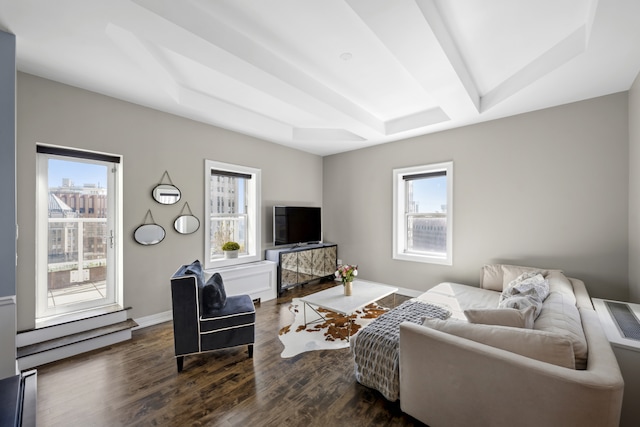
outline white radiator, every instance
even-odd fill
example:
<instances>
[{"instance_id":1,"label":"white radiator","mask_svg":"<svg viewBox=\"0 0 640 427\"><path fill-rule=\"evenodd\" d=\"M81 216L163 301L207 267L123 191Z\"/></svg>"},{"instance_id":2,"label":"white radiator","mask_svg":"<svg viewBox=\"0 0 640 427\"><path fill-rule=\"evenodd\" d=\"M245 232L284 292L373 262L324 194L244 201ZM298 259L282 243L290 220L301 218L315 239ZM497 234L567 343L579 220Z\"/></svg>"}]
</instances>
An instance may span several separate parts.
<instances>
[{"instance_id":1,"label":"white radiator","mask_svg":"<svg viewBox=\"0 0 640 427\"><path fill-rule=\"evenodd\" d=\"M253 300L267 301L276 298L277 292L277 282L276 263L269 261L260 261L257 262L233 266L207 271L210 275L217 271L221 275L224 283L224 287L227 295L249 294Z\"/></svg>"},{"instance_id":2,"label":"white radiator","mask_svg":"<svg viewBox=\"0 0 640 427\"><path fill-rule=\"evenodd\" d=\"M640 407L638 403L640 399L640 342L637 338L638 318L640 318L640 305L627 302L613 301L593 298L592 302L599 316L601 323L617 359L625 384L620 426L625 427L637 426L640 419Z\"/></svg>"}]
</instances>

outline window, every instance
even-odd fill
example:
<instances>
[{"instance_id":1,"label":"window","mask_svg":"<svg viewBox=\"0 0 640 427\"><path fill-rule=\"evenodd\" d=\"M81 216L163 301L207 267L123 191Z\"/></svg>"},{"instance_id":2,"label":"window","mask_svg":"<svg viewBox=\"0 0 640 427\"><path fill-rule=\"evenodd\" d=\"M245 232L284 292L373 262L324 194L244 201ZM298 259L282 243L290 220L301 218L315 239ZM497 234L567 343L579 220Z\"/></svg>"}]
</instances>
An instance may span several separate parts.
<instances>
[{"instance_id":1,"label":"window","mask_svg":"<svg viewBox=\"0 0 640 427\"><path fill-rule=\"evenodd\" d=\"M452 265L452 236L453 162L435 164L393 170L394 185L393 190L394 195L393 230L393 258L403 260L410 261Z\"/></svg>"},{"instance_id":2,"label":"window","mask_svg":"<svg viewBox=\"0 0 640 427\"><path fill-rule=\"evenodd\" d=\"M256 261L261 260L261 223L260 219L261 205L260 187L261 170L252 168L207 160L205 160L205 268L219 267ZM233 241L240 244L240 251L237 259L226 259L221 248L226 241Z\"/></svg>"},{"instance_id":3,"label":"window","mask_svg":"<svg viewBox=\"0 0 640 427\"><path fill-rule=\"evenodd\" d=\"M51 316L76 312L122 302L121 235L121 157L117 156L44 145L37 145L38 174L37 187L37 233L36 320L43 320ZM103 208L97 213L85 206L90 191Z\"/></svg>"}]
</instances>

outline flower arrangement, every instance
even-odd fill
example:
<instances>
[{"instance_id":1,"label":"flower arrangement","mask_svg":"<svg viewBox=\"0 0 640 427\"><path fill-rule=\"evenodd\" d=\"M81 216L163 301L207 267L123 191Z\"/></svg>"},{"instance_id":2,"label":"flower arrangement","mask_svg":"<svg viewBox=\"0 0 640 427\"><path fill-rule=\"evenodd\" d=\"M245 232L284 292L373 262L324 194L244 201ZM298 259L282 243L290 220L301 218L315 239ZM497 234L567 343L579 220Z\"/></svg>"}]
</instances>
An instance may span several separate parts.
<instances>
[{"instance_id":1,"label":"flower arrangement","mask_svg":"<svg viewBox=\"0 0 640 427\"><path fill-rule=\"evenodd\" d=\"M335 273L334 272L336 279L341 279L343 286L348 282L353 282L354 278L358 274L357 265L339 265Z\"/></svg>"}]
</instances>

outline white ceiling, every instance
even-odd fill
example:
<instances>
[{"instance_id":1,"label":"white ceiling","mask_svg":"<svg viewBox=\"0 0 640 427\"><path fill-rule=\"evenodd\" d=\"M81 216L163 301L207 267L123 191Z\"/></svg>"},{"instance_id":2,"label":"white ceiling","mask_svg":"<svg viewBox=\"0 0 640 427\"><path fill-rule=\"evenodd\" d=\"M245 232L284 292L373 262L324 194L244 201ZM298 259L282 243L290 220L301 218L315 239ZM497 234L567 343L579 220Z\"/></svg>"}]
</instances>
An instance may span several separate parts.
<instances>
[{"instance_id":1,"label":"white ceiling","mask_svg":"<svg viewBox=\"0 0 640 427\"><path fill-rule=\"evenodd\" d=\"M18 70L321 155L327 155L627 90L640 70L640 0L177 0L0 0L0 29L16 34Z\"/></svg>"}]
</instances>

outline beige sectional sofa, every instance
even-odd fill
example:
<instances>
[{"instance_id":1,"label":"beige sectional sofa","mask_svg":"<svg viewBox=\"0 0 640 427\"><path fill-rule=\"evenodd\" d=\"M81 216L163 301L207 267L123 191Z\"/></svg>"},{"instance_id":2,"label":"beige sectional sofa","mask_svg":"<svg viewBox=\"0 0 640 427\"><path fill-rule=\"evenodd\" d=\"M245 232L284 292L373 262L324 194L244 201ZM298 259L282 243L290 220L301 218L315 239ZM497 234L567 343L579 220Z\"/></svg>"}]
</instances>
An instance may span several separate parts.
<instances>
[{"instance_id":1,"label":"beige sectional sofa","mask_svg":"<svg viewBox=\"0 0 640 427\"><path fill-rule=\"evenodd\" d=\"M447 308L452 314L448 320L426 319L423 325L405 322L400 325L400 404L403 411L432 427L445 426L618 426L624 385L616 359L601 326L583 282L579 280L565 277L562 271L495 264L482 267L480 288L454 283L441 283L417 299ZM548 281L550 292L544 301L532 328L507 326L497 309L501 292L514 278L530 270L539 270Z\"/></svg>"}]
</instances>

